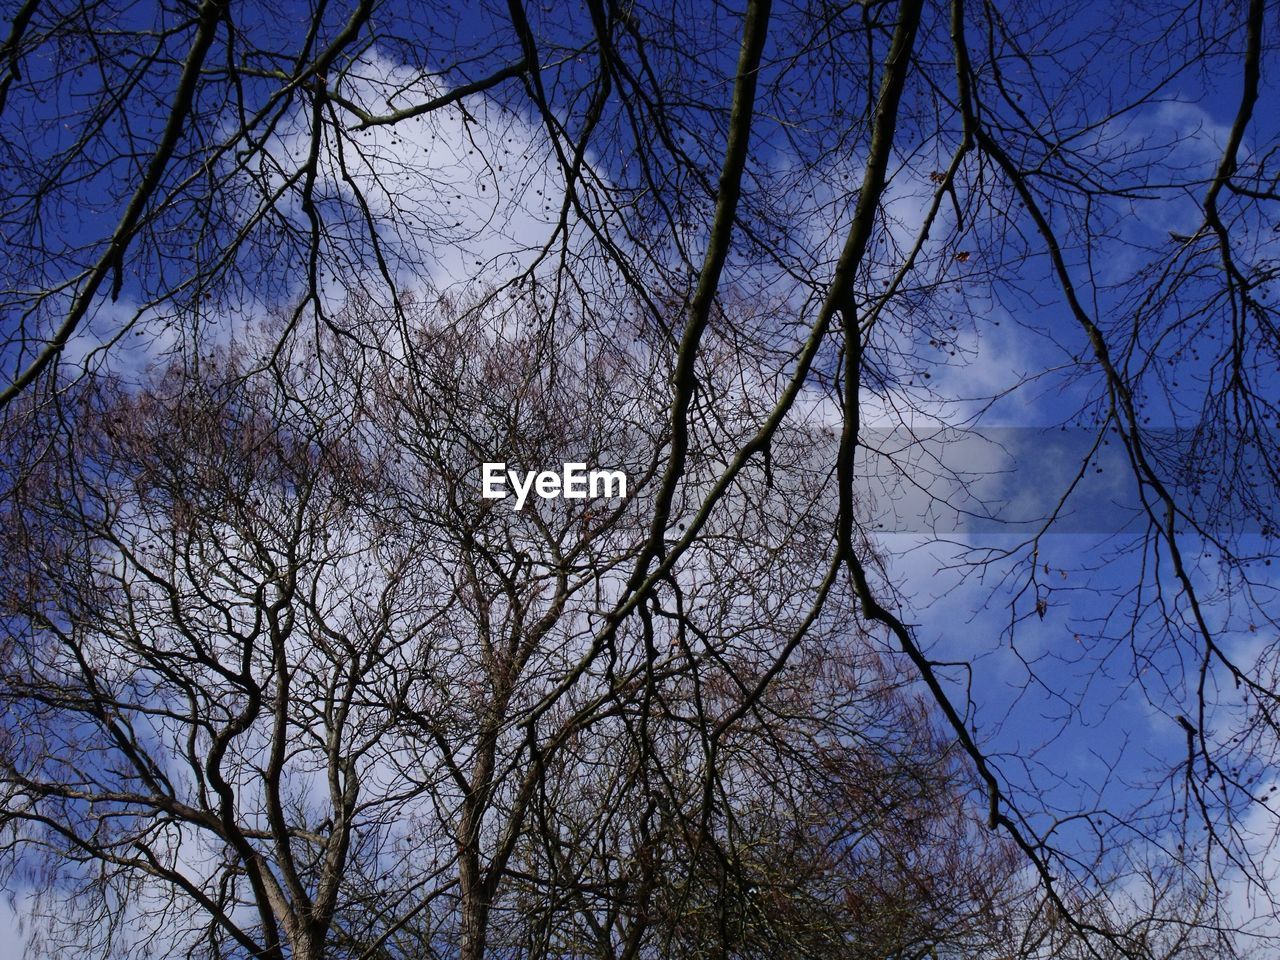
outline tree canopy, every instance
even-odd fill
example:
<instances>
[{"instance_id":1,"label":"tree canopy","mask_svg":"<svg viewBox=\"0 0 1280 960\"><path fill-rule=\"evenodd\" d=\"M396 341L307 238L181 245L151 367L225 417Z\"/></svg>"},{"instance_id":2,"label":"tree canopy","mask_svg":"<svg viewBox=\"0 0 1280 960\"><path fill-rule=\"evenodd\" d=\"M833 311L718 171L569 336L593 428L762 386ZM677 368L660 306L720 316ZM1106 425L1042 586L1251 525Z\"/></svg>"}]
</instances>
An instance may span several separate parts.
<instances>
[{"instance_id":1,"label":"tree canopy","mask_svg":"<svg viewBox=\"0 0 1280 960\"><path fill-rule=\"evenodd\" d=\"M1188 958L1269 955L1280 936L1274 903L1278 723L1276 559L1280 348L1272 291L1278 262L1275 3L817 2L199 3L27 0L8 4L0 68L0 441L0 851L29 951L113 957L938 957ZM625 473L628 496L502 501L481 496L481 464L500 461L530 472L576 462Z\"/></svg>"}]
</instances>

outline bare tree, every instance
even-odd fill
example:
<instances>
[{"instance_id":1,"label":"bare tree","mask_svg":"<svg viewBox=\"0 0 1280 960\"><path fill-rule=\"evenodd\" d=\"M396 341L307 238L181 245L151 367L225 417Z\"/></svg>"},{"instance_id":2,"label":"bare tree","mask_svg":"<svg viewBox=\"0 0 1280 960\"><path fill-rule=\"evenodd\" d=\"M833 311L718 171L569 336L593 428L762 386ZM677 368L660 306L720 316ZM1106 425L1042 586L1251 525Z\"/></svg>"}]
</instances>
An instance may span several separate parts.
<instances>
[{"instance_id":1,"label":"bare tree","mask_svg":"<svg viewBox=\"0 0 1280 960\"><path fill-rule=\"evenodd\" d=\"M603 955L749 953L771 948L870 956L989 941L1015 868L1007 853L975 841L964 772L887 655L855 630L852 608L815 619L793 593L831 535L821 500L786 511L744 489L735 521L700 540L697 564L667 579L605 649L595 649L602 615L620 594L619 574L645 545L642 499L514 510L475 497L474 454L505 449L512 461L556 450L616 449L634 478L657 475L652 439L656 408L634 403L629 437L614 416L568 418L565 407L596 408L624 378L642 395L647 371L625 350L604 344L585 369L571 370L518 339L475 349L486 328L445 318L405 329L414 347L363 371L348 365L362 354L329 340L322 351L335 388L319 380L315 351L292 358L285 377L243 373L269 338L206 355L199 372L171 367L141 390L99 381L68 393L66 448L47 452L14 494L23 522L11 525L4 608L13 630L3 684L7 715L29 735L8 745L3 777L19 872L43 883L42 908L70 923L50 927L48 943L123 955L149 950L193 956ZM16 444L57 435L34 414ZM808 651L780 658L789 637ZM798 451L779 445L778 470Z\"/></svg>"},{"instance_id":2,"label":"bare tree","mask_svg":"<svg viewBox=\"0 0 1280 960\"><path fill-rule=\"evenodd\" d=\"M1242 953L1276 931L1244 930L1231 902L1244 890L1273 918L1267 859L1274 829L1276 373L1273 123L1261 111L1273 50L1268 3L1089 8L1093 22L1042 2L711 4L453 5L325 4L293 14L262 6L28 1L12 8L0 90L4 158L5 474L4 803L11 865L84 908L60 929L111 954L146 949L266 956L828 953L921 956L930 951L1143 957ZM1007 607L1007 628L976 652L961 625L918 608L861 486L869 453L933 496L911 465L918 419L967 421L1006 398L1034 407L1039 386L1064 398L1047 412L1090 437L1043 496L1045 516L1010 542L961 544L960 573L997 585L966 612ZM560 501L513 512L477 495L478 465L502 459L526 469L573 460L625 469L635 490L625 503ZM1052 538L1107 454L1129 481L1136 525L1087 561L1090 587L1062 586L1074 557ZM1147 711L1166 732L1074 779L1052 753L1123 704ZM988 388L976 351L993 343L1020 350L1012 384ZM1025 709L995 696L995 655L1015 663ZM907 427L907 448L877 449L869 423ZM1030 713L1045 721L1039 748L1005 736Z\"/></svg>"}]
</instances>

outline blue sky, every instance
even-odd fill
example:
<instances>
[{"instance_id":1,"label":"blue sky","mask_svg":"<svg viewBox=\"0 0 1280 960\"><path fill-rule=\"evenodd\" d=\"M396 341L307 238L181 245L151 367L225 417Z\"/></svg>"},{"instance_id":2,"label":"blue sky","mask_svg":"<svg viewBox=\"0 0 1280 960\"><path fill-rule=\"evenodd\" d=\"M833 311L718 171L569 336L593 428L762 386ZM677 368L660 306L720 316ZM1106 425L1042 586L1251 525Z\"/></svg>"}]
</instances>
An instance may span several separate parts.
<instances>
[{"instance_id":1,"label":"blue sky","mask_svg":"<svg viewBox=\"0 0 1280 960\"><path fill-rule=\"evenodd\" d=\"M1143 547L1141 522L1121 529L1113 501L1135 502L1120 450L1107 441L1068 504L1082 533L1048 533L1033 547L1018 536L943 516L932 536L917 522L880 538L905 616L935 658L969 665L946 671L958 699L971 698L978 737L1028 811L1099 804L1127 818L1135 807L1177 823L1178 789L1151 787L1186 758L1181 715L1196 721L1197 649L1165 560ZM999 104L991 84L982 90L992 123L1010 121L1009 145L1054 175L1071 173L1019 134L1017 124L1059 125L1096 174L1128 195L1088 198L1045 177L1046 207L1088 308L1122 356L1130 343L1151 431L1204 427L1227 447L1261 443L1216 417L1223 384L1213 371L1227 314L1221 303L1197 315L1219 284L1212 247L1196 236L1207 179L1217 166L1240 97L1239 34L1231 34L1199 64L1178 60L1184 44L1237 13L1205 11L1211 25L1167 6L1045 3L1022 7L1028 60L1008 62L1008 82L1020 92ZM991 472L976 488L999 509L1051 504L1071 483L1070 458L1097 432L1104 389L1083 333L1069 314L1041 246L988 163L963 166L956 203L972 215L961 231L945 205L915 299L890 312L875 338L884 376L864 398L874 426L951 424L1006 442L1020 471L1003 475L1001 457L957 444L955 468ZM545 131L516 84L468 100L470 120L450 111L428 124L379 128L366 138L369 176L404 176L384 239L399 283L431 291L499 283L524 267L552 230L562 189ZM774 261L745 241L730 260L725 288L737 301L758 305L783 345L811 310L853 213L849 183L860 175L866 147L839 119L867 81L856 70L835 79L795 52L811 22L784 4L766 52L768 84L748 173L743 226L771 238ZM135 252L117 303L101 302L69 355L74 361L136 319L136 335L113 347L110 364L135 375L175 343L164 326L168 309L142 306L158 291L176 284L254 203L241 210L177 203L157 218L156 242ZM1275 643L1275 539L1230 519L1240 493L1188 482L1182 488L1211 531L1255 563L1224 567L1221 549L1188 532L1183 547L1220 644L1247 665ZM404 34L368 48L345 90L369 106L403 83L396 105L480 75L516 56L517 45L482 8L459 7L452 21L429 22L404 5ZM920 40L923 68L908 87L909 114L893 164L884 244L860 281L867 299L896 267L959 133L958 119L931 99L950 72L945 16L931 10ZM629 195L628 213L660 237L644 277L682 297L703 248L711 200L666 146L642 145L673 172L669 198L645 193L633 136L620 124L586 158L601 187ZM9 232L7 287L67 278L88 261L109 232L137 171L135 160L123 157L52 199L43 216L51 247L68 255L30 261ZM654 64L711 104L682 113L691 167L714 172L739 22L736 9L691 2L679 8L700 24ZM207 323L231 329L297 298L303 280L297 247L263 242L219 292ZM55 156L70 142L67 125L47 122L82 103L97 79L69 76L54 98L7 110L0 130L30 156ZM1256 266L1276 260L1280 220L1264 203L1233 206L1233 240L1240 261ZM1244 138L1242 168L1267 157L1279 134L1275 73L1268 60L1261 103ZM1128 331L1147 291L1165 289L1159 274L1171 261L1187 265L1192 277L1132 342ZM245 27L266 45L289 49L308 6L251 13ZM572 45L582 41L584 11L542 4L529 11L537 32ZM285 112L264 153L287 170L308 142L304 115ZM556 100L594 67L569 56L550 90L551 105L576 128L584 107L579 95ZM1238 695L1220 669L1211 670L1217 704L1207 720L1224 742L1240 718ZM1280 398L1280 373L1260 339L1248 342L1259 397ZM350 209L350 194L333 179L321 185L321 210L337 224ZM459 44L475 54L475 62L425 82L420 73ZM162 95L131 118L130 135L146 141L164 119ZM201 104L209 124L233 116L226 88L213 83ZM345 265L352 277L373 267L355 227ZM1080 821L1063 828L1064 843L1097 844L1093 828ZM589 232L573 217L565 250L590 250ZM618 277L605 269L583 281L583 301ZM1252 761L1262 782L1273 779L1267 743ZM1274 486L1263 479L1253 496L1274 517ZM659 200L668 200L682 227L663 232ZM909 482L941 495L937 479L920 467ZM631 224L616 210L601 217L620 237ZM301 222L296 199L279 203L282 221ZM414 39L425 43L427 63L403 59ZM1180 458L1209 449L1201 437L1176 448ZM11 339L3 353L7 373L23 359ZM103 143L123 137L124 126L107 126ZM1142 102L1112 117L1109 103ZM121 23L151 16L135 6ZM482 159L511 156L507 169ZM192 226L217 222L210 237ZM1171 602L1152 602L1157 586Z\"/></svg>"}]
</instances>

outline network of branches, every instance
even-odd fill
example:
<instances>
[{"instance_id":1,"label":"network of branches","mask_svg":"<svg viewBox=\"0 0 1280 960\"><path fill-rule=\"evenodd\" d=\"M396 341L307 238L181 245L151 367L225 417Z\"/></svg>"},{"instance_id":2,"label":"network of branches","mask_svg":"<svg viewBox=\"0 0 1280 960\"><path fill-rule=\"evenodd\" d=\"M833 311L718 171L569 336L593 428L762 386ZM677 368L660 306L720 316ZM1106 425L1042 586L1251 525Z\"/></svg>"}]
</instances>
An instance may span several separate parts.
<instances>
[{"instance_id":1,"label":"network of branches","mask_svg":"<svg viewBox=\"0 0 1280 960\"><path fill-rule=\"evenodd\" d=\"M1273 891L1280 655L1276 595L1280 339L1271 292L1280 263L1280 129L1266 111L1280 7L1265 1L1064 5L1043 0L475 3L30 0L5 4L0 64L0 550L0 864L31 956L381 960L502 957L1193 958L1269 955L1280 943ZM988 489L935 452L1009 407L1085 438L1082 455L1036 448L1055 467L1034 519L993 538L936 535L911 551L883 531L890 498L866 486L874 463L935 516ZM529 469L578 461L626 472L629 497L511 503L481 498L479 466L494 460ZM1104 471L1129 519L1083 549L1059 532ZM928 604L918 590L920 566L951 593Z\"/></svg>"}]
</instances>

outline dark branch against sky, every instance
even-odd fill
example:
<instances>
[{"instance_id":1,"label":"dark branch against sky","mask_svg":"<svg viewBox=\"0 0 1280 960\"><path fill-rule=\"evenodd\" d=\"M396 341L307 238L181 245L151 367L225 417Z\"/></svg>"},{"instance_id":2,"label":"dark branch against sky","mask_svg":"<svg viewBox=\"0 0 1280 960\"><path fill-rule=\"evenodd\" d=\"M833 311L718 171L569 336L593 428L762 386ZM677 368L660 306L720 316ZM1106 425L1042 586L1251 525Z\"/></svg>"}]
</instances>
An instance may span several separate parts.
<instances>
[{"instance_id":1,"label":"dark branch against sky","mask_svg":"<svg viewBox=\"0 0 1280 960\"><path fill-rule=\"evenodd\" d=\"M35 0L5 5L0 67L0 313L4 574L0 744L5 871L46 947L244 957L808 955L977 956L1203 957L1273 950L1278 710L1276 556L1280 351L1274 294L1280 236L1274 3L851 2L150 4ZM519 509L481 496L482 466L500 462L530 480L577 463L626 473L625 497L537 496Z\"/></svg>"}]
</instances>

